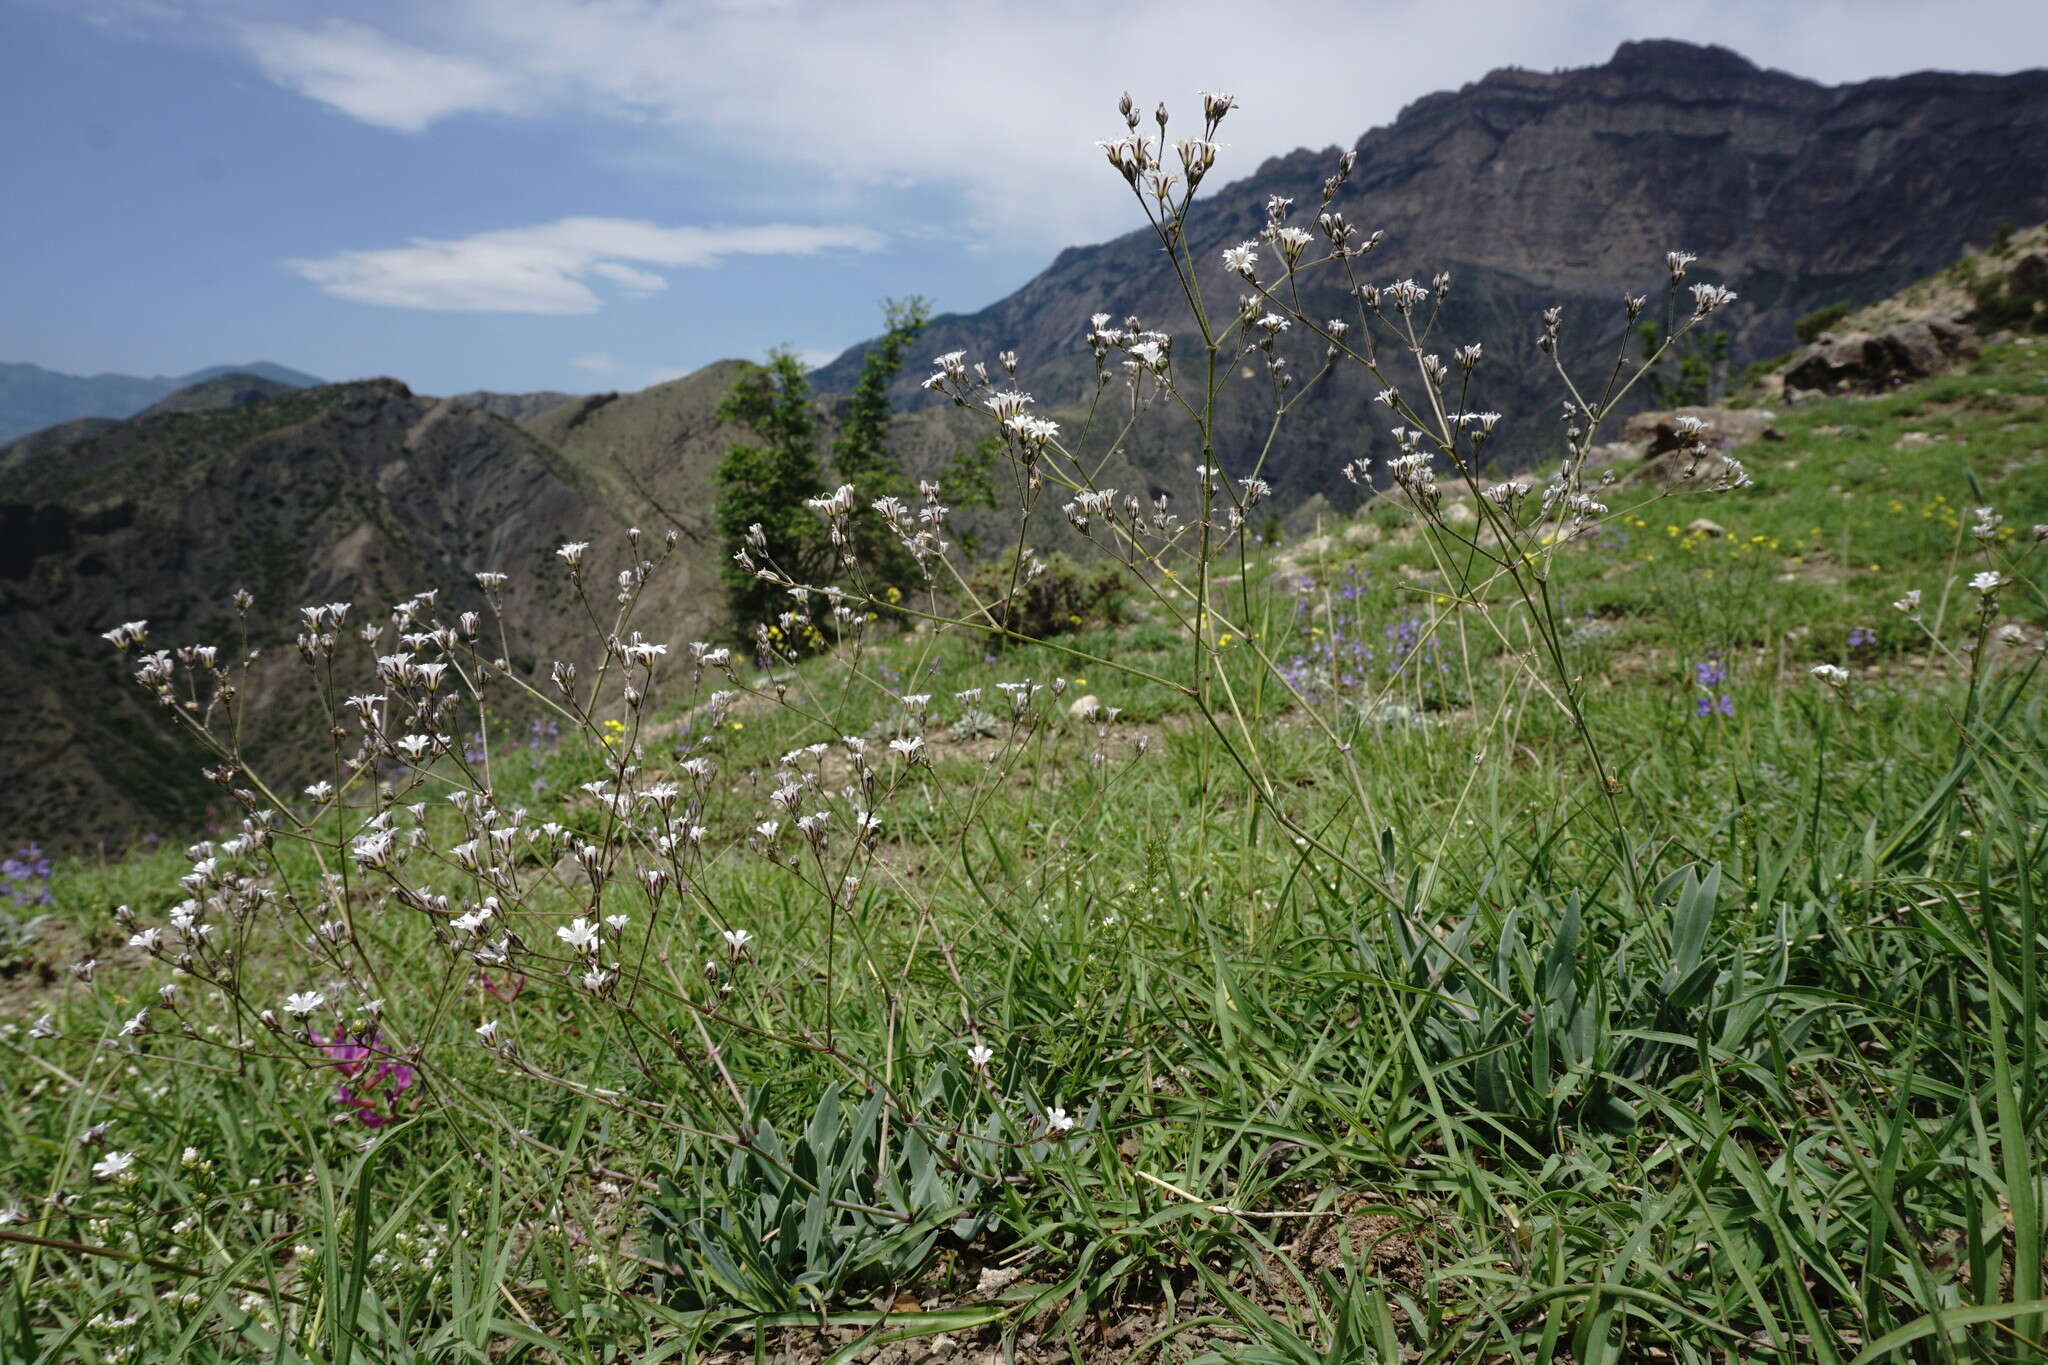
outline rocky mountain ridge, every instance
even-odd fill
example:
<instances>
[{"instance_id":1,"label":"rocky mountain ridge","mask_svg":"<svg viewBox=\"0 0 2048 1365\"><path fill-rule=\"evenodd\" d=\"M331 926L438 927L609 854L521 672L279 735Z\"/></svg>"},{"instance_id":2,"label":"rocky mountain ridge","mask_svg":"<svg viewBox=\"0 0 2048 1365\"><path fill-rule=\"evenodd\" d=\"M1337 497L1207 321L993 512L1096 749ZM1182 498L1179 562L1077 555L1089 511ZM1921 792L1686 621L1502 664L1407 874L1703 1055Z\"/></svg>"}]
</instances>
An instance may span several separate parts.
<instances>
[{"instance_id":1,"label":"rocky mountain ridge","mask_svg":"<svg viewBox=\"0 0 2048 1365\"><path fill-rule=\"evenodd\" d=\"M1866 303L1946 264L2000 225L2048 219L2048 70L1995 76L1926 73L1833 87L1758 67L1729 50L1675 42L1626 42L1605 65L1547 73L1510 69L1417 101L1356 141L1357 170L1335 205L1361 230L1385 229L1386 241L1361 267L1372 282L1450 272L1454 282L1435 334L1444 348L1482 340L1489 356L1477 404L1509 414L1493 446L1509 464L1541 456L1560 391L1535 342L1542 308L1565 307L1564 359L1579 371L1611 365L1625 325L1618 302L1625 291L1659 293L1664 252L1682 248L1702 258L1691 279L1726 283L1743 297L1716 322L1729 331L1732 368L1791 347L1795 319L1830 302ZM941 315L923 339L927 355L961 349L982 360L1013 349L1024 359L1023 383L1045 403L1073 403L1093 384L1081 338L1093 312L1132 317L1175 334L1183 362L1198 354L1191 312L1154 235L1144 229L1096 246L1070 248L1013 294L976 313ZM1347 495L1337 471L1348 458L1391 450L1363 373L1340 374L1301 404L1267 471L1281 499ZM1296 220L1311 219L1335 150L1281 156L1198 200L1187 233L1205 290L1229 312L1242 288L1221 266L1222 249L1258 235L1269 195L1293 198ZM1258 381L1227 390L1220 432L1225 468L1248 466L1270 416ZM1355 317L1356 307L1326 273L1304 291L1306 309L1320 316ZM818 373L823 388L844 389L858 368L857 346ZM1298 373L1314 373L1320 348L1301 338L1292 361ZM1186 430L1162 439L1161 450L1193 464ZM901 400L918 403L917 373L906 378ZM1127 193L1105 167L1104 194Z\"/></svg>"}]
</instances>

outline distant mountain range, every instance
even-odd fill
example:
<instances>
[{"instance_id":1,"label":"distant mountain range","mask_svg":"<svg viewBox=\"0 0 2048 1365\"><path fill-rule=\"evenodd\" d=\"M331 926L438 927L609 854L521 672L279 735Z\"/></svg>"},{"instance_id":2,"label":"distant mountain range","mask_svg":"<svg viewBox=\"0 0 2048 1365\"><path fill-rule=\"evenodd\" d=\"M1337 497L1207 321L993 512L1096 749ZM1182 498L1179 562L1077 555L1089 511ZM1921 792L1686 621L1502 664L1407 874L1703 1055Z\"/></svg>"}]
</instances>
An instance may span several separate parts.
<instances>
[{"instance_id":1,"label":"distant mountain range","mask_svg":"<svg viewBox=\"0 0 2048 1365\"><path fill-rule=\"evenodd\" d=\"M180 377L141 377L117 374L74 376L26 363L0 363L0 444L56 424L85 418L120 419L132 416L179 391L229 373L245 374L292 387L319 386L324 380L283 366L261 361L243 365L211 366Z\"/></svg>"},{"instance_id":2,"label":"distant mountain range","mask_svg":"<svg viewBox=\"0 0 2048 1365\"><path fill-rule=\"evenodd\" d=\"M467 606L475 570L511 572L518 665L535 669L577 654L584 628L564 594L551 549L566 539L594 540L592 582L612 571L624 527L679 531L683 561L635 623L671 645L719 630L718 548L709 526L716 460L740 436L716 412L738 369L730 360L638 394L420 396L390 378L331 385L277 366L218 367L176 380L61 376L32 365L0 366L0 441L0 493L0 724L12 738L0 763L0 837L70 844L189 829L214 795L98 633L123 620L150 619L153 644L235 643L223 602L237 586L257 594L250 641L265 648L247 697L249 746L288 772L317 740L292 642L299 604L350 600L372 621L407 594L438 584ZM1790 347L1794 320L1823 304L1873 302L1992 236L1998 224L2048 220L2048 71L1999 76L1926 74L1833 88L1759 68L1728 51L1676 43L1625 43L1604 66L1552 73L1500 70L1461 90L1428 96L1358 141L1359 169L1338 204L1353 222L1389 235L1365 264L1376 282L1451 270L1455 285L1437 327L1441 348L1485 342L1477 405L1509 414L1493 447L1511 462L1547 457L1558 389L1535 345L1541 308L1565 306L1567 360L1603 368L1621 331L1621 293L1657 287L1666 249L1690 249L1744 297L1727 315L1735 364ZM1190 357L1191 315L1152 237L1136 234L1066 251L1016 293L978 313L936 318L917 353L1018 351L1042 408L1065 420L1093 386L1082 335L1095 311L1173 331ZM1336 470L1361 454L1387 454L1383 416L1363 382L1346 376L1305 394L1268 469L1280 505L1307 516L1321 495L1350 502ZM1259 231L1268 195L1288 195L1310 219L1337 149L1279 156L1201 199L1189 242L1218 300L1236 300L1219 253ZM900 388L897 445L912 473L929 474L983 429L963 410L925 402L914 365ZM1127 491L1188 493L1198 451L1164 413L1102 479ZM1226 471L1245 471L1264 431L1258 384L1231 382L1219 434ZM851 389L862 347L813 376L826 396ZM1304 303L1325 316L1346 312L1342 294L1318 284ZM818 401L828 434L844 401Z\"/></svg>"}]
</instances>

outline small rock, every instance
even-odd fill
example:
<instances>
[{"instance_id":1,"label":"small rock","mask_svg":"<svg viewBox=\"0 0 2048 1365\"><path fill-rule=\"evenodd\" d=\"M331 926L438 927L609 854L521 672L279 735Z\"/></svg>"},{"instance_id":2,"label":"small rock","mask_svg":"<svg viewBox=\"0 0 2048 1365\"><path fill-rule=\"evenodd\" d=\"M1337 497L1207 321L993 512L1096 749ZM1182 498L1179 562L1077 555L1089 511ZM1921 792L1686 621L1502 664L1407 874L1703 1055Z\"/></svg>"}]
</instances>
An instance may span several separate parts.
<instances>
[{"instance_id":1,"label":"small rock","mask_svg":"<svg viewBox=\"0 0 2048 1365\"><path fill-rule=\"evenodd\" d=\"M1023 1267L985 1267L980 1273L976 1287L977 1295L984 1296L1000 1292L1023 1278L1026 1272Z\"/></svg>"},{"instance_id":2,"label":"small rock","mask_svg":"<svg viewBox=\"0 0 2048 1365\"><path fill-rule=\"evenodd\" d=\"M1709 536L1724 536L1729 534L1725 528L1709 519L1702 517L1694 520L1687 525L1686 530L1689 534Z\"/></svg>"},{"instance_id":3,"label":"small rock","mask_svg":"<svg viewBox=\"0 0 2048 1365\"><path fill-rule=\"evenodd\" d=\"M1086 694L1075 699L1067 709L1068 718L1079 721L1091 721L1097 718L1103 710L1102 705L1098 697L1092 694Z\"/></svg>"},{"instance_id":4,"label":"small rock","mask_svg":"<svg viewBox=\"0 0 2048 1365\"><path fill-rule=\"evenodd\" d=\"M1442 507L1441 515L1445 523L1452 526L1467 527L1476 523L1478 517L1471 505L1461 502L1449 502Z\"/></svg>"},{"instance_id":5,"label":"small rock","mask_svg":"<svg viewBox=\"0 0 2048 1365\"><path fill-rule=\"evenodd\" d=\"M1893 442L1893 449L1901 451L1927 449L1936 443L1936 437L1924 431L1910 431L1903 434Z\"/></svg>"},{"instance_id":6,"label":"small rock","mask_svg":"<svg viewBox=\"0 0 2048 1365\"><path fill-rule=\"evenodd\" d=\"M1355 544L1371 544L1377 542L1381 535L1380 528L1372 522L1360 520L1352 522L1343 529L1342 538L1345 542Z\"/></svg>"}]
</instances>

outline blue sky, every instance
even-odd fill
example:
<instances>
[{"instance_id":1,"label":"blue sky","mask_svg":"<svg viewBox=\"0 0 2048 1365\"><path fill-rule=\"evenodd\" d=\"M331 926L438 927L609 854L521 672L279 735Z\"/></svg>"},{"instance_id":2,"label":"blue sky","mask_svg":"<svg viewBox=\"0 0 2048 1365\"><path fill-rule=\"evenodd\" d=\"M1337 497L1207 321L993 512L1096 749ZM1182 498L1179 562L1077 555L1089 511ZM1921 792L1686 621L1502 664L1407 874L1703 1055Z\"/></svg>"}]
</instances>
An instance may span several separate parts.
<instances>
[{"instance_id":1,"label":"blue sky","mask_svg":"<svg viewBox=\"0 0 2048 1365\"><path fill-rule=\"evenodd\" d=\"M1220 182L1291 146L1347 143L1424 92L1463 84L1502 64L1544 68L1599 63L1626 36L1669 36L1724 43L1766 65L1833 82L1921 69L2007 70L2048 64L2048 4L2003 0L1941 5L1850 0L1641 4L1481 0L1300 7L1291 25L1211 0L1160 7L869 0L354 0L0 0L0 176L10 204L0 226L9 283L0 293L0 358L75 372L181 373L209 364L268 359L335 379L392 373L424 391L638 388L726 356L756 356L777 343L822 357L873 333L881 299L921 292L949 311L977 309L1019 286L1063 245L1099 240L1133 225L1129 202L1089 144L1110 131L1118 92L1192 108L1199 89L1231 90L1245 107L1226 127Z\"/></svg>"}]
</instances>

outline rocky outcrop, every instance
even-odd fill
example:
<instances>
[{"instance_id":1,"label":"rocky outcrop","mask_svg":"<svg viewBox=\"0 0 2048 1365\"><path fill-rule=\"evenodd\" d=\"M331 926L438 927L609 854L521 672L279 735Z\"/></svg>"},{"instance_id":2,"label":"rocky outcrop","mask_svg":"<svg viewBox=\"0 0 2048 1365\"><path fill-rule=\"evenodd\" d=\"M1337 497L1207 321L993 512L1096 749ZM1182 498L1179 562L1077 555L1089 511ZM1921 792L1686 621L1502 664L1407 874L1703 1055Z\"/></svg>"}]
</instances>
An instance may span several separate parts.
<instances>
[{"instance_id":1,"label":"rocky outcrop","mask_svg":"<svg viewBox=\"0 0 2048 1365\"><path fill-rule=\"evenodd\" d=\"M1624 425L1622 439L1644 456L1656 456L1693 445L1695 439L1681 427L1680 420L1689 418L1704 424L1703 436L1710 449L1728 449L1762 440L1775 441L1785 439L1773 424L1776 415L1768 410L1690 406L1666 411L1650 411L1632 415Z\"/></svg>"},{"instance_id":2,"label":"rocky outcrop","mask_svg":"<svg viewBox=\"0 0 2048 1365\"><path fill-rule=\"evenodd\" d=\"M1825 337L1798 352L1786 366L1783 379L1786 391L1876 393L1951 370L1972 360L1980 350L1978 336L1971 326L1952 318L1932 317L1906 322L1876 333L1855 332Z\"/></svg>"}]
</instances>

